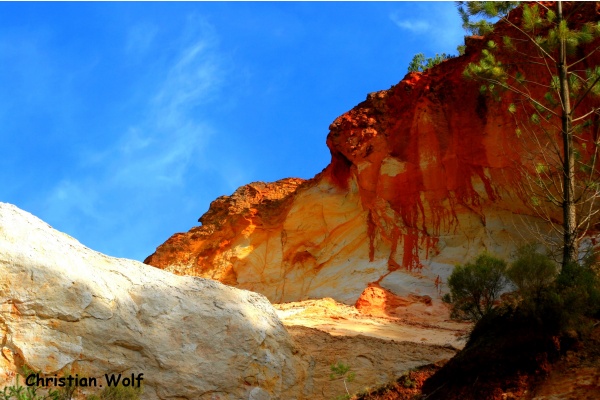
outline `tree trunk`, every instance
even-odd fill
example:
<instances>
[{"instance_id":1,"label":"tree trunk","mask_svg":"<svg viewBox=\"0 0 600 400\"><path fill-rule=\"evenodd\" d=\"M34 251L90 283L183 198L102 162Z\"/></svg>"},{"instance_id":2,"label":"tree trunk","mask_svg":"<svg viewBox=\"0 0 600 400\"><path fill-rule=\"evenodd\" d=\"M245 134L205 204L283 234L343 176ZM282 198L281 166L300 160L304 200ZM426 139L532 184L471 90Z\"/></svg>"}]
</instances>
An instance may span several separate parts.
<instances>
[{"instance_id":1,"label":"tree trunk","mask_svg":"<svg viewBox=\"0 0 600 400\"><path fill-rule=\"evenodd\" d=\"M575 171L571 125L571 118L570 91L567 70L566 38L560 38L558 69L562 107L561 124L563 147L563 202L562 206L563 216L563 255L562 266L577 259L576 230L576 210L574 201L575 183ZM558 23L563 22L562 3L558 0Z\"/></svg>"}]
</instances>

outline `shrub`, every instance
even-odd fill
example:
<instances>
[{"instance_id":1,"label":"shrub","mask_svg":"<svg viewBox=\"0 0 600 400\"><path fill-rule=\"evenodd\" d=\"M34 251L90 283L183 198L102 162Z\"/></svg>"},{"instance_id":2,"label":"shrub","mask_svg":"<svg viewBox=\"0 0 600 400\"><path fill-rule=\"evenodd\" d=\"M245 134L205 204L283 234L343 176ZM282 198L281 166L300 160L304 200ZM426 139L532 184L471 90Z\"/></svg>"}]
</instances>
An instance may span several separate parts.
<instances>
[{"instance_id":1,"label":"shrub","mask_svg":"<svg viewBox=\"0 0 600 400\"><path fill-rule=\"evenodd\" d=\"M597 261L597 257L593 255L580 263L569 263L563 267L556 279L555 289L559 297L563 311L565 328L577 328L581 323L583 318L588 317L600 318L600 277L595 269Z\"/></svg>"},{"instance_id":2,"label":"shrub","mask_svg":"<svg viewBox=\"0 0 600 400\"><path fill-rule=\"evenodd\" d=\"M465 347L437 373L425 382L422 392L432 399L459 398L497 398L497 388L519 388L523 383L523 376L536 374L547 370L549 363L555 361L576 342L577 337L585 336L588 327L598 323L594 318L600 318L600 280L597 257L590 257L581 263L569 263L559 271L557 265L542 253L538 252L535 245L528 245L518 250L516 259L506 271L517 290L517 302L505 302L491 312L492 295L485 302L479 292L484 290L485 282L492 279L476 278L502 275L502 262L478 257L475 263L457 267L447 282L451 289L452 306L460 312L480 315L475 306L481 303L481 309L489 311L477 320Z\"/></svg>"},{"instance_id":3,"label":"shrub","mask_svg":"<svg viewBox=\"0 0 600 400\"><path fill-rule=\"evenodd\" d=\"M514 284L521 300L537 302L541 299L543 292L548 290L553 284L558 273L558 265L551 260L547 255L537 251L537 245L530 244L517 249L516 258L507 270L507 276Z\"/></svg>"},{"instance_id":4,"label":"shrub","mask_svg":"<svg viewBox=\"0 0 600 400\"><path fill-rule=\"evenodd\" d=\"M492 310L501 293L508 287L508 281L505 274L506 268L506 262L500 259L485 253L478 256L473 263L468 263L464 265L457 265L454 269L448 280L448 284L451 294L450 298L452 306L452 316L455 318L477 321Z\"/></svg>"},{"instance_id":5,"label":"shrub","mask_svg":"<svg viewBox=\"0 0 600 400\"><path fill-rule=\"evenodd\" d=\"M87 397L87 400L139 400L142 393L143 389L138 387L117 385L117 386L105 387L99 395L91 395Z\"/></svg>"},{"instance_id":6,"label":"shrub","mask_svg":"<svg viewBox=\"0 0 600 400\"><path fill-rule=\"evenodd\" d=\"M409 377L406 377L403 383L403 385L405 388L409 388L411 389L416 387L417 385L415 381L410 379Z\"/></svg>"},{"instance_id":7,"label":"shrub","mask_svg":"<svg viewBox=\"0 0 600 400\"><path fill-rule=\"evenodd\" d=\"M559 350L564 348L562 345L558 348L553 328L540 318L531 318L530 314L525 314L518 308L500 306L493 312L487 314L476 323L467 343L463 349L434 375L425 382L422 392L429 399L499 399L498 388L510 391L523 385L523 377L541 371L548 367L547 363L554 361L560 356Z\"/></svg>"},{"instance_id":8,"label":"shrub","mask_svg":"<svg viewBox=\"0 0 600 400\"><path fill-rule=\"evenodd\" d=\"M517 287L521 301L518 305L520 312L543 323L550 332L559 335L569 330L581 331L590 317L600 317L600 278L594 269L596 257L592 256L580 263L574 262L568 263L559 271L557 265L545 255L535 251L535 246L529 245L519 250L517 259L508 270L508 275Z\"/></svg>"},{"instance_id":9,"label":"shrub","mask_svg":"<svg viewBox=\"0 0 600 400\"><path fill-rule=\"evenodd\" d=\"M351 371L351 367L348 365L342 363L341 361L336 364L331 364L330 368L332 372L330 375L330 380L343 379L344 387L346 391L345 395L338 396L336 399L350 399L350 393L347 386L346 382L352 382L355 377L355 373Z\"/></svg>"},{"instance_id":10,"label":"shrub","mask_svg":"<svg viewBox=\"0 0 600 400\"><path fill-rule=\"evenodd\" d=\"M444 303L451 304L452 302L452 298L450 293L447 293L443 295L441 299Z\"/></svg>"}]
</instances>

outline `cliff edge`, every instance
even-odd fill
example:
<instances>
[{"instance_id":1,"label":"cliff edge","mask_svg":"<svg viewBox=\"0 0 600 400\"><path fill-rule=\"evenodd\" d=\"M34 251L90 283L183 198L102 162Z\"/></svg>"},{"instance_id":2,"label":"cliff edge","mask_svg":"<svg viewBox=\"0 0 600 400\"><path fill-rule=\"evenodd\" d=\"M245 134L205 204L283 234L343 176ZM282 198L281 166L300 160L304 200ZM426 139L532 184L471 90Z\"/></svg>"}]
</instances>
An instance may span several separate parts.
<instances>
[{"instance_id":1,"label":"cliff edge","mask_svg":"<svg viewBox=\"0 0 600 400\"><path fill-rule=\"evenodd\" d=\"M468 63L476 61L489 38L470 37L465 55L447 60L424 73L410 73L391 89L369 94L366 100L331 123L327 141L332 161L321 173L309 180L285 179L272 183L252 183L214 201L206 214L199 219L202 225L172 236L146 259L145 263L180 274L200 276L264 294L274 303L329 297L353 305L369 285L378 285L400 297L428 296L436 302L446 289L445 282L456 263L464 263L484 250L507 258L517 246L531 240L531 226L550 230L525 204L521 188L522 144L515 133L515 119L506 109L515 98L506 93L500 101L479 91L479 83L464 79L463 72ZM493 34L499 42L512 27L499 25ZM535 65L524 67L526 74L540 74ZM510 60L514 55L499 52L498 59Z\"/></svg>"}]
</instances>

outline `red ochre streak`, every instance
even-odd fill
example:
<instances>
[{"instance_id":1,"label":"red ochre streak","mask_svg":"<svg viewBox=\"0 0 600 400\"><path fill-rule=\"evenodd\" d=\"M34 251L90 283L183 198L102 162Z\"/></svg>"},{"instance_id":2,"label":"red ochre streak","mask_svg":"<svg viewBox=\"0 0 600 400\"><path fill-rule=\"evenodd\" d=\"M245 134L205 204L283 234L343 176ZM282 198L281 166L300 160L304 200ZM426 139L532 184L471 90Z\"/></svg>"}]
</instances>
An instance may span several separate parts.
<instances>
[{"instance_id":1,"label":"red ochre streak","mask_svg":"<svg viewBox=\"0 0 600 400\"><path fill-rule=\"evenodd\" d=\"M293 282L300 287L295 298L285 297L289 301L310 297L309 288L319 283L317 266L344 262L352 269L358 259L366 259L370 262L387 261L387 271L381 270L381 277L392 271L419 272L431 258L441 253L449 241L457 249L485 250L485 244L468 236L482 237L494 230L514 234L501 229L501 224L510 223L509 216L537 216L526 204L530 197L524 192L523 163L532 167L528 141L515 135L515 116L506 111L511 103L518 103L519 98L509 92L503 93L500 101L479 91L480 83L463 78L463 72L469 63L476 62L490 39L502 44L502 37L515 34L509 24L499 24L489 38L469 37L465 54L445 61L424 73L409 73L398 84L387 90L369 94L366 100L333 121L326 142L331 154L331 163L317 176L305 182L285 180L261 185L262 190L252 190L256 183L239 188L234 195L216 199L201 220L203 225L173 236L144 261L158 268L169 268L175 273L201 276L255 291L263 291L274 303L283 300L281 292L274 293L271 288L285 285L290 278L290 266L294 265ZM359 238L368 242L363 253L353 253L346 248L349 257L336 259L342 246L328 241L334 231L347 222L339 214L346 211L355 232L366 233L345 238L348 244ZM514 52L504 51L501 46L496 52L496 59L528 76L543 76L546 72L539 65L515 63ZM298 222L305 213L312 231L303 238ZM542 85L530 87L532 98L543 98L546 88ZM319 204L318 195L334 215L320 215L314 210L327 209ZM307 252L306 263L294 263L297 252ZM600 100L590 97L585 107L600 108ZM268 193L282 195L275 202L263 200ZM585 60L591 65L598 65L600 55ZM374 278L365 274L365 287ZM341 205L339 213L332 206L336 201ZM361 216L349 209L355 204ZM590 149L583 157L587 159L593 156ZM259 276L264 269L271 270L267 275ZM262 256L268 247L270 257ZM362 218L362 226L354 222ZM560 221L560 214L552 217ZM271 246L279 240L280 246Z\"/></svg>"}]
</instances>

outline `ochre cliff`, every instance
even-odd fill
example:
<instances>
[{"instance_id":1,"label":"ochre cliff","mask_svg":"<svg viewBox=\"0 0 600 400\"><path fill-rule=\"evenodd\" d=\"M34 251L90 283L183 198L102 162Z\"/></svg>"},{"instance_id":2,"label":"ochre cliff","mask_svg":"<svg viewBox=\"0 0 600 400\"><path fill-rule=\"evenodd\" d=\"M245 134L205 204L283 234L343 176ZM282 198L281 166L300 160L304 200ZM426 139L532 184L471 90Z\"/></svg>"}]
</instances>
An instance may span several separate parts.
<instances>
[{"instance_id":1,"label":"ochre cliff","mask_svg":"<svg viewBox=\"0 0 600 400\"><path fill-rule=\"evenodd\" d=\"M446 289L445 282L455 264L465 262L484 250L507 257L516 246L529 240L531 226L544 226L525 205L519 183L519 170L522 163L522 146L515 134L515 119L506 110L514 98L508 93L499 101L479 91L480 83L466 80L462 73L468 63L478 60L481 50L490 38L470 37L465 56L450 59L424 73L410 73L391 89L369 94L366 100L331 123L327 142L331 155L331 163L311 180L285 179L270 184L254 183L241 187L231 196L223 196L213 202L208 212L199 219L203 225L172 236L144 261L148 264L177 273L213 278L227 284L261 293L276 303L328 297L353 305L370 283L407 299L412 295L429 296L436 302ZM498 43L511 27L499 26L494 34ZM536 66L522 66L526 76L541 75ZM497 57L510 64L510 54L500 52Z\"/></svg>"}]
</instances>

